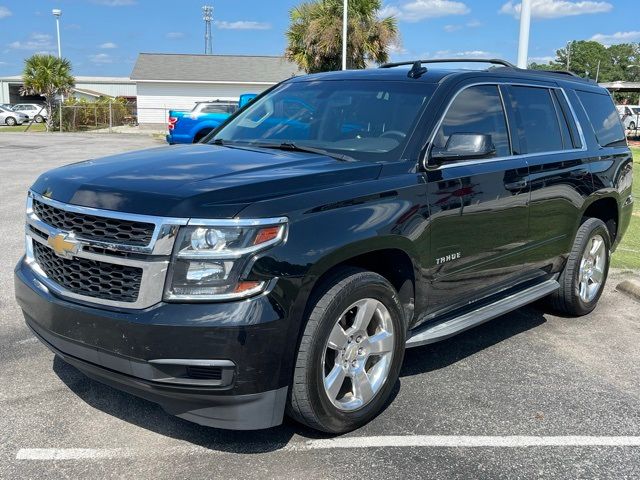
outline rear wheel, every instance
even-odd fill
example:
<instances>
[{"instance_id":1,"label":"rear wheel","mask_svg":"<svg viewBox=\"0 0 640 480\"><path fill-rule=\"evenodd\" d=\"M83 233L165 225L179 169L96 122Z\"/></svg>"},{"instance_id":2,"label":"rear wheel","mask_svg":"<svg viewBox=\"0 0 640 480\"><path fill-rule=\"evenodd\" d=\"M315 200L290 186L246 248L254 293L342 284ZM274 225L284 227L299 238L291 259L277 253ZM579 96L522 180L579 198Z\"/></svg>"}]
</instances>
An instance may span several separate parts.
<instances>
[{"instance_id":1,"label":"rear wheel","mask_svg":"<svg viewBox=\"0 0 640 480\"><path fill-rule=\"evenodd\" d=\"M41 115L37 115L34 117L34 121L37 123L41 123L44 122L44 117Z\"/></svg>"},{"instance_id":2,"label":"rear wheel","mask_svg":"<svg viewBox=\"0 0 640 480\"><path fill-rule=\"evenodd\" d=\"M298 352L288 411L293 418L315 429L332 433L343 433L362 426L377 415L388 399L397 380L404 355L405 329L397 293L385 278L373 272L353 269L343 271L325 286L311 310Z\"/></svg>"},{"instance_id":3,"label":"rear wheel","mask_svg":"<svg viewBox=\"0 0 640 480\"><path fill-rule=\"evenodd\" d=\"M193 143L198 143L207 135L213 130L211 129L206 129L199 132L194 136Z\"/></svg>"},{"instance_id":4,"label":"rear wheel","mask_svg":"<svg viewBox=\"0 0 640 480\"><path fill-rule=\"evenodd\" d=\"M609 231L604 223L600 219L588 218L579 228L565 268L559 279L560 287L557 292L550 296L551 306L557 311L571 315L579 316L588 314L595 308L604 288L608 274L610 255L611 241Z\"/></svg>"},{"instance_id":5,"label":"rear wheel","mask_svg":"<svg viewBox=\"0 0 640 480\"><path fill-rule=\"evenodd\" d=\"M6 125L11 126L15 126L17 123L16 119L13 117L7 117L5 120Z\"/></svg>"}]
</instances>

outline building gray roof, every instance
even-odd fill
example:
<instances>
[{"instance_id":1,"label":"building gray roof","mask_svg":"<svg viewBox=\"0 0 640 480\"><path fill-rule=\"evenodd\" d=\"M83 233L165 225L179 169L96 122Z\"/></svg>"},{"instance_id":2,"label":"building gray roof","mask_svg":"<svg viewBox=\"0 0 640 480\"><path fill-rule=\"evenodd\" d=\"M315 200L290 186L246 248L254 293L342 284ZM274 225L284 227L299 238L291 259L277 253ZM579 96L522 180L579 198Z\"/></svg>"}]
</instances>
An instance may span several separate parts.
<instances>
[{"instance_id":1,"label":"building gray roof","mask_svg":"<svg viewBox=\"0 0 640 480\"><path fill-rule=\"evenodd\" d=\"M148 53L140 53L131 75L131 80L146 81L205 82L262 83L276 83L292 76L304 74L295 64L277 56L250 56L216 55L172 54Z\"/></svg>"}]
</instances>

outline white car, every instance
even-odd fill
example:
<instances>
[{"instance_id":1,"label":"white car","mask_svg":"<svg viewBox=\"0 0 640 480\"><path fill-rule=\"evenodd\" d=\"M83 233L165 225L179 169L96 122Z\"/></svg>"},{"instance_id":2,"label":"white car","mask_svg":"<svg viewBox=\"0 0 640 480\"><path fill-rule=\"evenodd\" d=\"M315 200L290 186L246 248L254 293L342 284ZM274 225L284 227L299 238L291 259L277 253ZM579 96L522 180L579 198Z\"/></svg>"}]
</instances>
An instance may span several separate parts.
<instances>
[{"instance_id":1,"label":"white car","mask_svg":"<svg viewBox=\"0 0 640 480\"><path fill-rule=\"evenodd\" d=\"M28 103L21 103L13 106L13 110L27 115L29 119L33 119L37 123L41 123L48 117L48 113L46 109L43 105Z\"/></svg>"},{"instance_id":2,"label":"white car","mask_svg":"<svg viewBox=\"0 0 640 480\"><path fill-rule=\"evenodd\" d=\"M0 107L0 125L7 125L9 126L20 125L23 123L28 121L28 116L20 112L16 112L1 106Z\"/></svg>"},{"instance_id":3,"label":"white car","mask_svg":"<svg viewBox=\"0 0 640 480\"><path fill-rule=\"evenodd\" d=\"M640 126L640 106L621 105L617 107L621 120L626 130L636 131Z\"/></svg>"}]
</instances>

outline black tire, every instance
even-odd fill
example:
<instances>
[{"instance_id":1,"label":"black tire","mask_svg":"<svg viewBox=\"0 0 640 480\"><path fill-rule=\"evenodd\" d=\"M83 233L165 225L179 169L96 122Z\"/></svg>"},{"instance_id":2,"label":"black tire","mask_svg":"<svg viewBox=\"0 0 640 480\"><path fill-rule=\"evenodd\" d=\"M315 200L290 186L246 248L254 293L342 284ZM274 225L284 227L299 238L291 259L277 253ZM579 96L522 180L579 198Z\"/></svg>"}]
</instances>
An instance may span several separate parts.
<instances>
[{"instance_id":1,"label":"black tire","mask_svg":"<svg viewBox=\"0 0 640 480\"><path fill-rule=\"evenodd\" d=\"M198 143L207 135L213 130L211 129L206 129L200 131L194 136L193 143Z\"/></svg>"},{"instance_id":2,"label":"black tire","mask_svg":"<svg viewBox=\"0 0 640 480\"><path fill-rule=\"evenodd\" d=\"M393 390L398 378L404 355L406 334L406 328L397 292L385 278L373 272L349 267L338 272L322 285L313 297L306 324L296 358L294 376L287 408L289 416L314 429L333 434L343 433L356 429L370 421L381 411ZM355 410L345 411L338 408L334 405L325 391L323 378L325 374L323 361L327 341L332 330L343 312L356 302L364 299L373 299L382 303L389 313L393 327L393 351L386 380L369 402Z\"/></svg>"},{"instance_id":3,"label":"black tire","mask_svg":"<svg viewBox=\"0 0 640 480\"><path fill-rule=\"evenodd\" d=\"M6 125L10 126L14 126L17 124L17 120L13 117L10 116L5 119L5 121Z\"/></svg>"},{"instance_id":4,"label":"black tire","mask_svg":"<svg viewBox=\"0 0 640 480\"><path fill-rule=\"evenodd\" d=\"M636 130L636 126L635 122L631 122L629 125L629 130L635 131Z\"/></svg>"},{"instance_id":5,"label":"black tire","mask_svg":"<svg viewBox=\"0 0 640 480\"><path fill-rule=\"evenodd\" d=\"M36 115L34 118L35 123L40 123L44 122L44 117L41 115Z\"/></svg>"},{"instance_id":6,"label":"black tire","mask_svg":"<svg viewBox=\"0 0 640 480\"><path fill-rule=\"evenodd\" d=\"M557 312L573 316L583 316L594 310L603 291L607 279L610 260L611 239L609 231L604 222L596 218L587 218L578 229L573 246L564 269L559 279L560 288L548 298L550 306ZM591 239L597 235L601 236L605 244L604 273L599 290L593 299L589 301L584 300L579 296L580 273L580 264L586 249Z\"/></svg>"}]
</instances>

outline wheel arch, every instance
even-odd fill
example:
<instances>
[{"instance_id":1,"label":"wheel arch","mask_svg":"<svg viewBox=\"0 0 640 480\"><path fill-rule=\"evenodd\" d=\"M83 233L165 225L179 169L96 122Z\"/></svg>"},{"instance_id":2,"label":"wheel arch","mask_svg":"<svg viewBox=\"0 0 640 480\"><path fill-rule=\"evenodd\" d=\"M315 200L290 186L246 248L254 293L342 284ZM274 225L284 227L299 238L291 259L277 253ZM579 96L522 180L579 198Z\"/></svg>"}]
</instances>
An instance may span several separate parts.
<instances>
[{"instance_id":1,"label":"wheel arch","mask_svg":"<svg viewBox=\"0 0 640 480\"><path fill-rule=\"evenodd\" d=\"M605 195L591 198L584 206L582 214L582 218L597 218L603 221L610 233L612 244L615 243L618 236L620 225L620 206L619 199L613 195Z\"/></svg>"},{"instance_id":2,"label":"wheel arch","mask_svg":"<svg viewBox=\"0 0 640 480\"><path fill-rule=\"evenodd\" d=\"M412 242L404 237L391 236L373 238L344 246L328 254L314 263L307 274L309 287L304 310L307 315L315 300L314 292L320 288L341 269L352 267L359 268L377 273L389 281L398 293L407 325L411 323L414 313L418 287L417 280L419 271L417 256Z\"/></svg>"}]
</instances>

